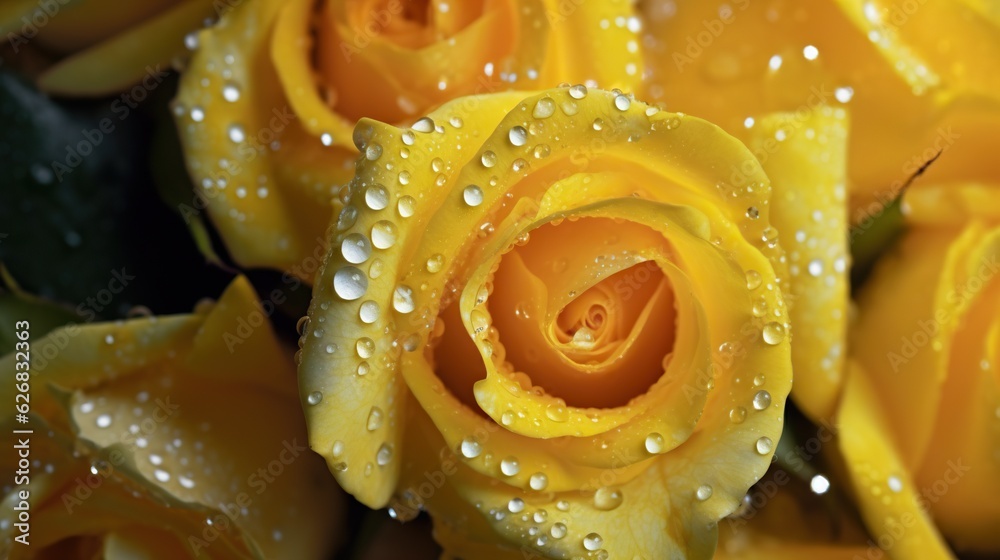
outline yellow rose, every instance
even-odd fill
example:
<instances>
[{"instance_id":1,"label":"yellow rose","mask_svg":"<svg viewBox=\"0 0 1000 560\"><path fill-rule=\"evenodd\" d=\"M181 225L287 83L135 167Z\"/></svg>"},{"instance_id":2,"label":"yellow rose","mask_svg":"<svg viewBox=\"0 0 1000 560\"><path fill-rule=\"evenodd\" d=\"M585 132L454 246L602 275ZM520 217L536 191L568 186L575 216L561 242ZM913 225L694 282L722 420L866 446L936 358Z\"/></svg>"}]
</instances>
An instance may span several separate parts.
<instances>
[{"instance_id":1,"label":"yellow rose","mask_svg":"<svg viewBox=\"0 0 1000 560\"><path fill-rule=\"evenodd\" d=\"M875 543L894 558L953 558L956 553L1000 554L1000 506L993 497L1000 495L1000 282L997 278L1000 249L1000 212L995 185L967 183L917 188L907 193L909 230L899 244L880 262L859 295L857 322L851 333L851 355L856 364L849 373L840 413L841 443L863 516Z\"/></svg>"},{"instance_id":2,"label":"yellow rose","mask_svg":"<svg viewBox=\"0 0 1000 560\"><path fill-rule=\"evenodd\" d=\"M761 2L738 0L722 5L692 1L648 0L642 1L650 75L645 92L654 102L710 120L741 139L753 130L755 119L772 111L802 112L823 103L849 109L852 127L848 149L851 222L867 222L881 214L882 205L898 196L904 181L941 150L948 152L931 167L926 179L941 182L969 180L1000 180L1000 168L983 169L979 162L992 160L991 142L1000 126L1000 15L992 4L978 0L833 0Z\"/></svg>"},{"instance_id":3,"label":"yellow rose","mask_svg":"<svg viewBox=\"0 0 1000 560\"><path fill-rule=\"evenodd\" d=\"M160 73L168 71L172 62L185 53L185 36L201 27L215 15L215 6L227 7L236 0L148 0L124 3L113 0L11 0L0 5L0 31L10 46L13 62L19 65L25 56L35 55L46 60L40 64L34 61L20 64L26 70L35 75L39 89L53 94L99 96L114 93L141 82L147 76L160 77Z\"/></svg>"},{"instance_id":4,"label":"yellow rose","mask_svg":"<svg viewBox=\"0 0 1000 560\"><path fill-rule=\"evenodd\" d=\"M3 558L325 558L334 543L341 496L321 460L309 451L296 393L290 352L281 346L266 321L252 330L237 330L240 320L255 325L254 316L261 316L252 286L239 277L216 304L202 306L193 314L64 327L42 338L31 338L30 416L26 425L5 414L2 429L29 429L29 455L28 480L15 488L4 482L4 508L0 516L0 546ZM29 491L28 536L19 527L21 491ZM22 371L15 353L0 359L4 372ZM5 474L22 467L12 451L2 457ZM13 378L0 389L4 402L15 403Z\"/></svg>"},{"instance_id":5,"label":"yellow rose","mask_svg":"<svg viewBox=\"0 0 1000 560\"><path fill-rule=\"evenodd\" d=\"M368 117L408 125L445 102L458 96L516 89L551 87L565 81L592 81L608 88L637 86L642 73L635 14L629 2L567 2L559 0L475 0L456 2L403 0L363 1L249 0L222 18L218 25L200 34L199 48L185 72L177 100L178 123L190 173L198 190L198 206L205 206L234 260L245 267L276 267L311 281L296 267L316 251L325 252L320 246L341 186L351 179L357 152L351 131L359 118Z\"/></svg>"},{"instance_id":6,"label":"yellow rose","mask_svg":"<svg viewBox=\"0 0 1000 560\"><path fill-rule=\"evenodd\" d=\"M766 162L776 179L774 188L755 157L743 144L704 120L659 110L624 94L572 86L532 94L510 93L460 98L403 129L364 118L354 132L364 156L347 191L349 201L334 222L329 255L315 285L298 369L312 447L323 455L344 489L372 508L388 505L398 518L426 507L435 518L435 536L452 558L570 557L711 557L719 520L738 507L748 488L765 472L779 435L791 376L790 321L784 298L798 285L843 286L844 228L843 171L844 111L826 108L810 115L818 134L797 136ZM777 225L802 234L789 255L776 240ZM845 303L832 287L810 312L820 313ZM809 273L810 251L823 256L824 271ZM830 348L815 342L813 360L822 360ZM781 128L788 115L773 115L765 125ZM729 179L734 166L744 175L737 185Z\"/></svg>"}]
</instances>

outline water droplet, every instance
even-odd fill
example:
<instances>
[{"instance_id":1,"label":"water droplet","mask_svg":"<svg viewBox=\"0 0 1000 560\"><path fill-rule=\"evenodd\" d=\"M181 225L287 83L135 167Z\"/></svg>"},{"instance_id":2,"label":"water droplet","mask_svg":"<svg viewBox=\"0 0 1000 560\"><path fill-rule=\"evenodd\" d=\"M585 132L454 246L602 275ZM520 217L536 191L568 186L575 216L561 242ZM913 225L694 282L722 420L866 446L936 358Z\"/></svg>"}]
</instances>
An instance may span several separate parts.
<instances>
[{"instance_id":1,"label":"water droplet","mask_svg":"<svg viewBox=\"0 0 1000 560\"><path fill-rule=\"evenodd\" d=\"M435 128L434 121L428 117L423 117L414 123L412 129L418 132L424 133L428 133L432 132Z\"/></svg>"},{"instance_id":2,"label":"water droplet","mask_svg":"<svg viewBox=\"0 0 1000 560\"><path fill-rule=\"evenodd\" d=\"M700 501L704 501L711 497L713 493L713 488L709 485L702 485L697 489L695 494L697 499Z\"/></svg>"},{"instance_id":3,"label":"water droplet","mask_svg":"<svg viewBox=\"0 0 1000 560\"><path fill-rule=\"evenodd\" d=\"M380 312L380 306L374 301L369 300L362 303L359 310L359 317L361 321L367 324L373 323L378 319Z\"/></svg>"},{"instance_id":4,"label":"water droplet","mask_svg":"<svg viewBox=\"0 0 1000 560\"><path fill-rule=\"evenodd\" d=\"M323 397L322 392L318 391L313 391L308 395L307 400L308 404L313 405L317 405L322 401Z\"/></svg>"},{"instance_id":5,"label":"water droplet","mask_svg":"<svg viewBox=\"0 0 1000 560\"><path fill-rule=\"evenodd\" d=\"M620 94L615 97L614 103L616 108L621 111L625 111L628 110L631 104L629 97L623 94Z\"/></svg>"},{"instance_id":6,"label":"water droplet","mask_svg":"<svg viewBox=\"0 0 1000 560\"><path fill-rule=\"evenodd\" d=\"M758 208L754 206L750 206L746 211L746 217L752 220L755 220L759 218L759 212Z\"/></svg>"},{"instance_id":7,"label":"water droplet","mask_svg":"<svg viewBox=\"0 0 1000 560\"><path fill-rule=\"evenodd\" d=\"M443 267L445 260L445 256L439 253L437 253L428 258L426 262L426 270L431 273L436 273L440 271Z\"/></svg>"},{"instance_id":8,"label":"water droplet","mask_svg":"<svg viewBox=\"0 0 1000 560\"><path fill-rule=\"evenodd\" d=\"M587 87L581 84L577 84L569 88L569 94L572 98L577 99L583 99L587 94Z\"/></svg>"},{"instance_id":9,"label":"water droplet","mask_svg":"<svg viewBox=\"0 0 1000 560\"><path fill-rule=\"evenodd\" d=\"M100 414L95 420L96 425L101 428L106 428L110 426L112 422L112 417L108 414Z\"/></svg>"},{"instance_id":10,"label":"water droplet","mask_svg":"<svg viewBox=\"0 0 1000 560\"><path fill-rule=\"evenodd\" d=\"M332 354L336 352L338 348L336 344L328 344L325 348L326 353L328 354Z\"/></svg>"},{"instance_id":11,"label":"water droplet","mask_svg":"<svg viewBox=\"0 0 1000 560\"><path fill-rule=\"evenodd\" d=\"M555 539L561 539L565 537L568 531L566 525L560 522L557 522L552 525L549 532L550 536Z\"/></svg>"},{"instance_id":12,"label":"water droplet","mask_svg":"<svg viewBox=\"0 0 1000 560\"><path fill-rule=\"evenodd\" d=\"M517 475L520 471L520 466L518 460L514 457L507 457L501 461L500 465L500 469L502 473L506 476L513 476Z\"/></svg>"},{"instance_id":13,"label":"water droplet","mask_svg":"<svg viewBox=\"0 0 1000 560\"><path fill-rule=\"evenodd\" d=\"M746 409L742 407L735 407L730 410L729 416L732 423L739 424L746 420L747 413Z\"/></svg>"},{"instance_id":14,"label":"water droplet","mask_svg":"<svg viewBox=\"0 0 1000 560\"><path fill-rule=\"evenodd\" d=\"M514 126L509 130L508 136L510 143L515 146L523 146L527 140L527 132L525 128L521 126Z\"/></svg>"},{"instance_id":15,"label":"water droplet","mask_svg":"<svg viewBox=\"0 0 1000 560\"><path fill-rule=\"evenodd\" d=\"M764 455L768 454L773 448L773 441L768 437L765 436L758 439L755 445L756 449L759 454Z\"/></svg>"},{"instance_id":16,"label":"water droplet","mask_svg":"<svg viewBox=\"0 0 1000 560\"><path fill-rule=\"evenodd\" d=\"M371 240L373 245L379 249L386 249L390 248L395 244L397 237L397 230L395 225L391 222L382 219L374 224L371 231Z\"/></svg>"},{"instance_id":17,"label":"water droplet","mask_svg":"<svg viewBox=\"0 0 1000 560\"><path fill-rule=\"evenodd\" d=\"M555 101L550 97L546 96L538 100L536 103L532 114L534 118L543 119L550 117L555 112Z\"/></svg>"},{"instance_id":18,"label":"water droplet","mask_svg":"<svg viewBox=\"0 0 1000 560\"><path fill-rule=\"evenodd\" d=\"M482 153L481 160L483 167L491 168L495 166L497 162L497 155L492 151L488 150Z\"/></svg>"},{"instance_id":19,"label":"water droplet","mask_svg":"<svg viewBox=\"0 0 1000 560\"><path fill-rule=\"evenodd\" d=\"M784 340L785 332L784 326L776 322L769 322L762 328L762 335L765 342L771 345L776 345L780 343Z\"/></svg>"},{"instance_id":20,"label":"water droplet","mask_svg":"<svg viewBox=\"0 0 1000 560\"><path fill-rule=\"evenodd\" d=\"M547 476L543 473L538 473L532 474L529 480L529 485L533 490L540 491L545 489L548 484L548 480Z\"/></svg>"},{"instance_id":21,"label":"water droplet","mask_svg":"<svg viewBox=\"0 0 1000 560\"><path fill-rule=\"evenodd\" d=\"M591 551L595 551L601 548L603 544L603 538L597 533L590 533L584 537L583 541L583 545L586 550Z\"/></svg>"},{"instance_id":22,"label":"water droplet","mask_svg":"<svg viewBox=\"0 0 1000 560\"><path fill-rule=\"evenodd\" d=\"M383 425L383 412L379 407L373 406L370 410L366 425L368 431L374 431Z\"/></svg>"},{"instance_id":23,"label":"water droplet","mask_svg":"<svg viewBox=\"0 0 1000 560\"><path fill-rule=\"evenodd\" d=\"M370 242L363 234L353 233L345 237L342 243L341 250L343 257L349 262L355 264L363 263L370 257L371 251L371 246Z\"/></svg>"},{"instance_id":24,"label":"water droplet","mask_svg":"<svg viewBox=\"0 0 1000 560\"><path fill-rule=\"evenodd\" d=\"M533 150L533 154L536 159L542 159L549 156L551 152L550 147L546 144L541 144L536 146Z\"/></svg>"},{"instance_id":25,"label":"water droplet","mask_svg":"<svg viewBox=\"0 0 1000 560\"><path fill-rule=\"evenodd\" d=\"M412 312L415 308L413 297L413 290L409 286L403 285L398 285L394 291L393 296L393 306L396 311L404 314Z\"/></svg>"},{"instance_id":26,"label":"water droplet","mask_svg":"<svg viewBox=\"0 0 1000 560\"><path fill-rule=\"evenodd\" d=\"M335 440L332 446L332 455L334 458L338 458L343 454L345 449L345 445L343 441L339 440Z\"/></svg>"},{"instance_id":27,"label":"water droplet","mask_svg":"<svg viewBox=\"0 0 1000 560\"><path fill-rule=\"evenodd\" d=\"M345 300L349 301L358 299L364 295L367 290L368 285L368 281L364 274L357 268L352 266L346 266L335 272L333 283L334 289L338 296Z\"/></svg>"},{"instance_id":28,"label":"water droplet","mask_svg":"<svg viewBox=\"0 0 1000 560\"><path fill-rule=\"evenodd\" d=\"M519 513L524 510L525 506L524 501L520 498L515 497L508 502L508 510L512 513Z\"/></svg>"},{"instance_id":29,"label":"water droplet","mask_svg":"<svg viewBox=\"0 0 1000 560\"><path fill-rule=\"evenodd\" d=\"M903 487L903 482L899 477L895 476L889 476L887 482L888 486L892 492L897 493L901 491Z\"/></svg>"},{"instance_id":30,"label":"water droplet","mask_svg":"<svg viewBox=\"0 0 1000 560\"><path fill-rule=\"evenodd\" d=\"M337 227L337 231L343 231L353 226L356 221L358 214L357 208L350 206L345 206L338 216Z\"/></svg>"},{"instance_id":31,"label":"water droplet","mask_svg":"<svg viewBox=\"0 0 1000 560\"><path fill-rule=\"evenodd\" d=\"M766 379L764 374L759 374L754 377L753 381L753 385L757 387L758 387L762 386L765 382L765 378Z\"/></svg>"},{"instance_id":32,"label":"water droplet","mask_svg":"<svg viewBox=\"0 0 1000 560\"><path fill-rule=\"evenodd\" d=\"M623 501L623 496L620 490L608 487L600 487L595 493L593 499L594 508L604 511L609 511L615 509L621 505Z\"/></svg>"},{"instance_id":33,"label":"water droplet","mask_svg":"<svg viewBox=\"0 0 1000 560\"><path fill-rule=\"evenodd\" d=\"M388 205L389 197L388 191L382 185L373 185L366 190L365 195L365 202L368 207L373 210L382 210Z\"/></svg>"},{"instance_id":34,"label":"water droplet","mask_svg":"<svg viewBox=\"0 0 1000 560\"><path fill-rule=\"evenodd\" d=\"M366 361L362 361L358 366L357 371L358 376L363 376L367 375L370 371L370 364Z\"/></svg>"},{"instance_id":35,"label":"water droplet","mask_svg":"<svg viewBox=\"0 0 1000 560\"><path fill-rule=\"evenodd\" d=\"M231 82L227 82L222 89L223 97L226 101L231 102L235 102L239 100L240 96L240 89L235 83Z\"/></svg>"},{"instance_id":36,"label":"water droplet","mask_svg":"<svg viewBox=\"0 0 1000 560\"><path fill-rule=\"evenodd\" d=\"M415 199L409 195L405 195L399 199L397 206L397 210L400 216L404 218L411 217L415 212Z\"/></svg>"},{"instance_id":37,"label":"water droplet","mask_svg":"<svg viewBox=\"0 0 1000 560\"><path fill-rule=\"evenodd\" d=\"M245 139L245 133L242 125L234 124L229 127L227 132L230 140L235 143L242 143Z\"/></svg>"},{"instance_id":38,"label":"water droplet","mask_svg":"<svg viewBox=\"0 0 1000 560\"><path fill-rule=\"evenodd\" d=\"M821 259L815 259L810 261L807 267L808 272L811 276L815 277L819 277L823 272L823 263Z\"/></svg>"},{"instance_id":39,"label":"water droplet","mask_svg":"<svg viewBox=\"0 0 1000 560\"><path fill-rule=\"evenodd\" d=\"M412 131L404 131L401 136L401 139L404 144L410 146L415 143L415 136Z\"/></svg>"},{"instance_id":40,"label":"water droplet","mask_svg":"<svg viewBox=\"0 0 1000 560\"><path fill-rule=\"evenodd\" d=\"M479 441L474 437L468 437L463 439L460 445L460 451L463 456L470 459L477 457L482 453L482 447Z\"/></svg>"},{"instance_id":41,"label":"water droplet","mask_svg":"<svg viewBox=\"0 0 1000 560\"><path fill-rule=\"evenodd\" d=\"M758 288L762 283L762 278L759 272L755 270L746 270L746 276L747 288L750 290L754 290Z\"/></svg>"},{"instance_id":42,"label":"water droplet","mask_svg":"<svg viewBox=\"0 0 1000 560\"><path fill-rule=\"evenodd\" d=\"M660 433L652 432L645 439L645 448L649 454L658 454L664 451L665 442L663 437Z\"/></svg>"},{"instance_id":43,"label":"water droplet","mask_svg":"<svg viewBox=\"0 0 1000 560\"><path fill-rule=\"evenodd\" d=\"M482 204L484 197L482 190L477 185L468 185L463 191L463 198L466 204L472 207Z\"/></svg>"},{"instance_id":44,"label":"water droplet","mask_svg":"<svg viewBox=\"0 0 1000 560\"><path fill-rule=\"evenodd\" d=\"M392 447L384 442L379 448L376 455L376 461L379 466L384 466L388 464L391 460L392 456Z\"/></svg>"},{"instance_id":45,"label":"water droplet","mask_svg":"<svg viewBox=\"0 0 1000 560\"><path fill-rule=\"evenodd\" d=\"M360 337L356 343L356 349L358 356L364 359L370 358L374 355L376 348L375 342L370 337Z\"/></svg>"},{"instance_id":46,"label":"water droplet","mask_svg":"<svg viewBox=\"0 0 1000 560\"><path fill-rule=\"evenodd\" d=\"M765 390L761 390L756 393L753 398L753 407L758 411L766 409L771 403L771 396L769 392Z\"/></svg>"}]
</instances>

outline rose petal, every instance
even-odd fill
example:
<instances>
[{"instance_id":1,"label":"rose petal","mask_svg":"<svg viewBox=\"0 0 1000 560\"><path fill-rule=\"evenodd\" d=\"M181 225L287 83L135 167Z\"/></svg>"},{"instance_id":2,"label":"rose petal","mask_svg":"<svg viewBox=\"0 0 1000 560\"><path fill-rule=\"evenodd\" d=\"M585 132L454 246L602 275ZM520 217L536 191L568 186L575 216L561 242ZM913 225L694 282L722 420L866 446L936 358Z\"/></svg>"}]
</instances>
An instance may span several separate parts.
<instances>
[{"instance_id":1,"label":"rose petal","mask_svg":"<svg viewBox=\"0 0 1000 560\"><path fill-rule=\"evenodd\" d=\"M772 182L772 219L790 263L790 314L793 331L792 353L796 380L792 392L798 406L815 422L833 417L840 390L848 312L849 280L846 193L846 153L847 131L846 113L842 110L824 107L806 114L774 114L763 117L744 135Z\"/></svg>"}]
</instances>

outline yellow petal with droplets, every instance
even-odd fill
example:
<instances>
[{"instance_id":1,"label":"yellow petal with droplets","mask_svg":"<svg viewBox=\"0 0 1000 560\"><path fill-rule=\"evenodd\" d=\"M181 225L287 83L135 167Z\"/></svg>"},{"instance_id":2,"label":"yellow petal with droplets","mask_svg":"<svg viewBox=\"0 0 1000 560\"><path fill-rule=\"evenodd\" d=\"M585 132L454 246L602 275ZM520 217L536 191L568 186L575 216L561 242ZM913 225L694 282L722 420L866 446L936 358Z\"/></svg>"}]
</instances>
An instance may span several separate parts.
<instances>
[{"instance_id":1,"label":"yellow petal with droplets","mask_svg":"<svg viewBox=\"0 0 1000 560\"><path fill-rule=\"evenodd\" d=\"M303 395L318 391L337 398L306 409L314 448L324 453L343 486L370 505L385 505L394 491L405 498L409 468L405 466L414 446L438 446L434 438L407 438L401 453L402 421L423 408L443 444L438 455L460 460L446 484L469 503L483 502L482 515L522 495L549 502L557 495L579 504L580 525L612 526L629 508L614 509L615 493L604 488L595 507L592 499L610 468L628 501L646 487L650 509L670 533L644 543L622 534L613 553L653 554L650 547L674 546L676 551L711 551L716 534L708 525L734 509L750 485L764 472L779 433L784 400L790 387L790 350L781 287L787 280L781 249L768 234L769 181L742 144L704 121L662 112L618 93L562 88L531 95L509 94L459 99L402 130L369 120L361 120L353 136L363 155L348 191L350 200L336 221L331 253L314 291L309 324L304 332L300 376ZM664 248L622 246L659 265L673 289L679 324L674 368L630 410L615 411L579 436L569 435L553 415L534 412L542 426L506 426L502 409L485 410L494 418L484 418L474 410L506 398L500 390L474 386L480 361L486 362L501 346L475 348L470 339L488 331L472 308L490 300L489 277L498 257L553 220L628 219L664 238ZM524 540L515 516L493 517L494 528L516 545L542 547ZM539 273L545 288L593 288L594 281ZM749 162L748 185L727 187L728 171L720 161ZM371 406L397 421L365 432ZM690 514L699 487L712 486L715 496ZM363 467L372 455L387 449L382 470ZM747 206L762 207L759 221L746 218ZM559 308L565 296L554 291L546 296ZM687 412L664 418L661 410L681 407ZM760 285L746 286L749 271L760 275ZM523 395L531 408L545 397ZM584 411L545 409L557 416ZM732 468L711 468L723 458ZM766 307L770 320L752 310ZM401 390L398 370L410 391ZM651 509L666 499L673 505ZM631 268L615 264L608 271Z\"/></svg>"},{"instance_id":2,"label":"yellow petal with droplets","mask_svg":"<svg viewBox=\"0 0 1000 560\"><path fill-rule=\"evenodd\" d=\"M771 202L772 220L790 264L789 309L792 326L792 355L796 380L792 392L798 406L815 422L833 417L841 386L849 299L846 164L847 125L845 111L824 106L808 113L774 114L763 117L743 135L771 180L773 195ZM746 212L756 214L760 209L750 208Z\"/></svg>"},{"instance_id":3,"label":"yellow petal with droplets","mask_svg":"<svg viewBox=\"0 0 1000 560\"><path fill-rule=\"evenodd\" d=\"M897 450L895 443L897 439L884 413L884 399L880 399L875 385L871 382L867 370L856 363L849 361L843 399L838 416L840 448L844 454L857 502L874 542L891 551L893 558L910 558L947 559L954 558L927 511L905 458Z\"/></svg>"}]
</instances>

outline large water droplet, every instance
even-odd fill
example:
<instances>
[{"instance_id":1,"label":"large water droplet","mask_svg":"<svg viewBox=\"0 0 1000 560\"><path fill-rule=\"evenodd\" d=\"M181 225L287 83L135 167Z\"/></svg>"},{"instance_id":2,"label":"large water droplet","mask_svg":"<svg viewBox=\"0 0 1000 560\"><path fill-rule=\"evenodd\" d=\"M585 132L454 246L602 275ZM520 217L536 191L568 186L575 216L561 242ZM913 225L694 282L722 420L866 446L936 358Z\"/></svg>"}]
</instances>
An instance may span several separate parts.
<instances>
[{"instance_id":1,"label":"large water droplet","mask_svg":"<svg viewBox=\"0 0 1000 560\"><path fill-rule=\"evenodd\" d=\"M368 281L366 277L358 268L351 266L346 266L335 272L333 283L334 289L338 296L345 300L349 301L358 299L364 295L368 286Z\"/></svg>"},{"instance_id":2,"label":"large water droplet","mask_svg":"<svg viewBox=\"0 0 1000 560\"><path fill-rule=\"evenodd\" d=\"M765 342L771 345L776 345L782 342L785 336L785 328L780 323L774 322L769 322L762 328L762 335Z\"/></svg>"},{"instance_id":3,"label":"large water droplet","mask_svg":"<svg viewBox=\"0 0 1000 560\"><path fill-rule=\"evenodd\" d=\"M594 508L604 511L609 511L615 509L621 505L623 501L623 497L622 493L619 489L607 487L600 487L595 493L593 499Z\"/></svg>"},{"instance_id":4,"label":"large water droplet","mask_svg":"<svg viewBox=\"0 0 1000 560\"><path fill-rule=\"evenodd\" d=\"M468 437L463 439L460 445L460 451L463 456L470 459L477 457L482 453L482 447L479 441L474 437Z\"/></svg>"},{"instance_id":5,"label":"large water droplet","mask_svg":"<svg viewBox=\"0 0 1000 560\"><path fill-rule=\"evenodd\" d=\"M413 311L415 307L413 297L413 290L409 286L403 285L398 285L394 291L393 296L393 306L395 310L401 313L409 313Z\"/></svg>"},{"instance_id":6,"label":"large water droplet","mask_svg":"<svg viewBox=\"0 0 1000 560\"><path fill-rule=\"evenodd\" d=\"M525 128L521 126L515 126L510 129L508 134L509 140L513 146L522 146L526 143L527 139L527 132Z\"/></svg>"}]
</instances>

